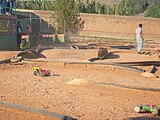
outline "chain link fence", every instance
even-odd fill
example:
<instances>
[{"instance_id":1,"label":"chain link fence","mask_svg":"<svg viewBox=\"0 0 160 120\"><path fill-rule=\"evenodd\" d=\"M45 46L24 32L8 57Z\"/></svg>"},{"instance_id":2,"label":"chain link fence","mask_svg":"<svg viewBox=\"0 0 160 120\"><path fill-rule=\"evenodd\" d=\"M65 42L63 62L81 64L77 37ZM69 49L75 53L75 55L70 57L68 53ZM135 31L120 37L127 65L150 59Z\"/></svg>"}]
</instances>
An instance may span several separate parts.
<instances>
[{"instance_id":1,"label":"chain link fence","mask_svg":"<svg viewBox=\"0 0 160 120\"><path fill-rule=\"evenodd\" d=\"M64 30L58 29L56 29L56 26L50 22L48 22L37 16L28 15L30 16L28 18L28 16L26 17L22 16L18 16L18 21L20 21L23 30L22 41L21 43L25 45L22 45L22 47L34 47L40 45L38 44L48 45L52 45L57 42L64 42L64 33L63 35ZM27 26L30 26L32 30L33 31L29 34L27 34ZM48 19L50 19L49 17Z\"/></svg>"}]
</instances>

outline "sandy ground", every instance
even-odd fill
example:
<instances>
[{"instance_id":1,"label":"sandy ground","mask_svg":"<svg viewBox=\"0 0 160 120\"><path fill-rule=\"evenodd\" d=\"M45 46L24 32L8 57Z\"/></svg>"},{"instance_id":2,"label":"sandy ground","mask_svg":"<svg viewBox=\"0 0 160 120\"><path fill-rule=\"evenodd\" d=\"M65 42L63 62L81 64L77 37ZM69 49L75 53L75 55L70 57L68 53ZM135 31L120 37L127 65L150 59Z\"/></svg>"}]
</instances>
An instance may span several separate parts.
<instances>
[{"instance_id":1,"label":"sandy ground","mask_svg":"<svg viewBox=\"0 0 160 120\"><path fill-rule=\"evenodd\" d=\"M23 105L29 107L43 109L48 111L55 112L76 118L80 120L155 120L159 120L159 117L154 117L152 114L148 113L141 114L135 113L133 109L135 105L140 104L154 104L158 106L160 98L160 92L150 91L137 90L121 88L99 84L100 82L107 83L113 83L130 86L141 87L160 88L160 78L147 78L140 75L140 73L113 66L95 65L65 65L64 62L73 62L77 61L82 62L86 62L88 58L95 57L97 54L98 49L73 50L65 49L52 49L43 51L42 54L47 58L36 58L39 59L45 59L54 60L54 62L38 62L30 63L22 65L0 64L0 100ZM28 112L18 109L9 108L5 106L0 106L0 120L49 120L56 119L37 114ZM135 50L127 50L111 49L110 47L108 51L115 52L113 56L105 60L97 62L107 62L134 61L155 60L160 59L156 56L137 55ZM51 70L55 72L55 76L44 77L38 76L34 76L33 73L32 67L38 67ZM85 85L70 85L66 83L74 79L82 79L89 83ZM5 59L15 54L16 51L12 52L8 51L6 52L0 52L0 59Z\"/></svg>"}]
</instances>

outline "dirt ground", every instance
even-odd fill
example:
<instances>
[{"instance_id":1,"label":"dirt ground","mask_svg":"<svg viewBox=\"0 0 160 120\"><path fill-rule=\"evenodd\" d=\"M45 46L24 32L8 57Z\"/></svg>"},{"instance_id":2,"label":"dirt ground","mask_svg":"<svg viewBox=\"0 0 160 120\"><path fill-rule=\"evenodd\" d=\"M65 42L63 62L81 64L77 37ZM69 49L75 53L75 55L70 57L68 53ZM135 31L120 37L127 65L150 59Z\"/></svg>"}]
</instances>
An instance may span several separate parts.
<instances>
[{"instance_id":1,"label":"dirt ground","mask_svg":"<svg viewBox=\"0 0 160 120\"><path fill-rule=\"evenodd\" d=\"M77 50L71 49L67 49L70 47L66 46L64 47L57 47L54 49L46 50L42 52L43 56L42 58L38 58L35 60L49 60L50 62L25 62L25 64L13 65L15 64L0 64L0 101L5 101L22 105L34 108L42 109L47 111L54 112L82 120L159 120L160 118L158 115L156 117L149 113L142 113L144 114L135 113L133 109L138 104L151 104L160 105L160 92L152 91L137 90L124 88L115 87L99 83L113 83L117 84L137 87L152 88L160 88L160 78L148 78L140 75L140 73L126 69L109 65L77 65L65 64L65 62L87 62L89 58L96 57L97 55L98 49L81 49ZM107 59L103 60L96 61L99 62L109 62L140 61L159 60L158 56L141 55L137 54L135 48L132 50L128 50L113 48L106 45L109 51L115 53ZM42 115L25 111L20 109L10 108L6 106L0 106L0 120L53 120L57 119L46 116ZM55 76L42 77L40 76L34 76L33 73L32 67L39 67L44 69L48 69L55 72ZM2 60L13 57L18 51L0 51L0 60ZM84 85L82 84L68 84L66 83L75 79L82 79L88 83ZM140 67L146 69L150 69L150 65L149 67ZM156 74L160 76L159 70Z\"/></svg>"}]
</instances>

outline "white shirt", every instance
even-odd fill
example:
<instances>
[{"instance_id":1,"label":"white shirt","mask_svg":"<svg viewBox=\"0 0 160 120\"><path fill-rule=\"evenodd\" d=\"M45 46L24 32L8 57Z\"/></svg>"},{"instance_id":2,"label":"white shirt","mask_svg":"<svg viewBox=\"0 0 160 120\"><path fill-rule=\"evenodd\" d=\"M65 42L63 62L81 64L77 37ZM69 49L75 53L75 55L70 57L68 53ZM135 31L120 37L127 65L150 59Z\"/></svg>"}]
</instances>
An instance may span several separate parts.
<instances>
[{"instance_id":1,"label":"white shirt","mask_svg":"<svg viewBox=\"0 0 160 120\"><path fill-rule=\"evenodd\" d=\"M140 27L136 29L136 38L141 38L142 27L141 29Z\"/></svg>"}]
</instances>

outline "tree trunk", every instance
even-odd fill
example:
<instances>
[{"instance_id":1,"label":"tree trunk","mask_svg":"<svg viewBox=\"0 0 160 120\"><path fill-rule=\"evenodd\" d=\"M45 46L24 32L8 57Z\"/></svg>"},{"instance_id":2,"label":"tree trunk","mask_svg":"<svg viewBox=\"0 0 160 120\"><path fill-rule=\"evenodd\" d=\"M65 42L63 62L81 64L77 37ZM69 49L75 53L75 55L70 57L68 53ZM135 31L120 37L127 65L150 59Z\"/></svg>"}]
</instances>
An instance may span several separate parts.
<instances>
[{"instance_id":1,"label":"tree trunk","mask_svg":"<svg viewBox=\"0 0 160 120\"><path fill-rule=\"evenodd\" d=\"M64 39L65 43L69 43L70 41L70 33L66 32L64 35Z\"/></svg>"}]
</instances>

